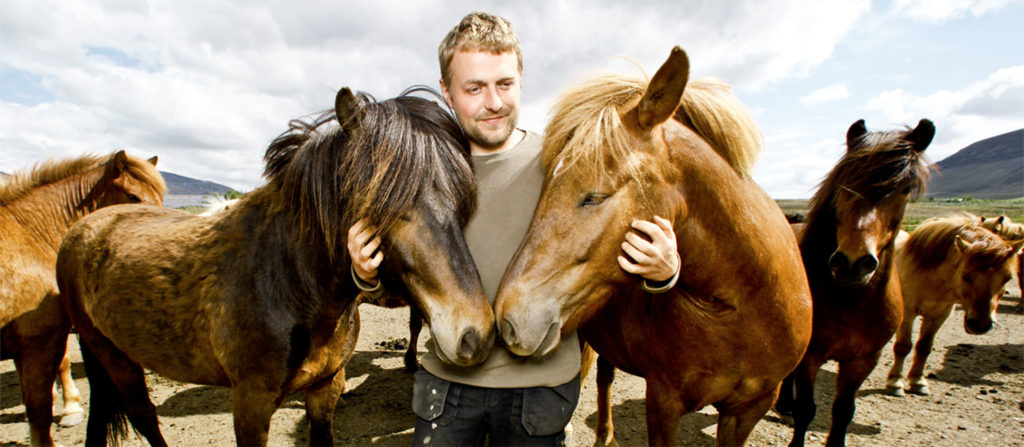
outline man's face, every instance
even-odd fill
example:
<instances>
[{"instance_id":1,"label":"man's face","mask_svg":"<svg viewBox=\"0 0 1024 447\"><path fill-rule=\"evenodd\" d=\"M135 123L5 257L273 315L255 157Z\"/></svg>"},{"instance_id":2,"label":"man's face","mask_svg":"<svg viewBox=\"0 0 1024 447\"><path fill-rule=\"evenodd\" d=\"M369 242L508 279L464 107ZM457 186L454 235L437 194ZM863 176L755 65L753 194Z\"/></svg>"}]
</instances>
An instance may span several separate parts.
<instances>
[{"instance_id":1,"label":"man's face","mask_svg":"<svg viewBox=\"0 0 1024 447\"><path fill-rule=\"evenodd\" d=\"M472 144L485 150L499 148L509 137L518 122L521 88L521 76L518 69L518 61L514 52L495 54L484 51L459 51L454 54L449 67L450 85L441 84L442 91L447 101L454 111L457 119Z\"/></svg>"}]
</instances>

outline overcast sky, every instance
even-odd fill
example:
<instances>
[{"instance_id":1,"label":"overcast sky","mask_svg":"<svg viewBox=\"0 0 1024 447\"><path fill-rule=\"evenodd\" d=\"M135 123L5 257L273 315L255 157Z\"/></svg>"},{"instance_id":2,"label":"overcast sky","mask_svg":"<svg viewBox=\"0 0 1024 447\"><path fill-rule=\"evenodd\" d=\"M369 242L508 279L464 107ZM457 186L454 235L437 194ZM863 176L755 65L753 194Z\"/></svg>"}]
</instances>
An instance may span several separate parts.
<instances>
[{"instance_id":1,"label":"overcast sky","mask_svg":"<svg viewBox=\"0 0 1024 447\"><path fill-rule=\"evenodd\" d=\"M767 144L755 171L755 180L774 198L807 198L842 154L846 128L863 117L872 131L916 124L921 117L933 119L939 131L927 154L937 162L972 142L1024 127L1024 2L1007 0L773 1L768 0L624 2L598 0L530 1L323 1L223 2L212 0L138 1L92 1L5 0L0 3L0 171L13 172L46 158L110 152L121 147L142 158L158 154L160 170L221 183L245 191L261 186L264 148L294 118L331 107L337 89L346 85L385 100L413 84L438 85L437 46L444 34L465 14L479 9L508 17L520 35L524 53L523 128L542 133L552 101L560 90L592 69L634 70L618 56L633 58L652 74L677 44L690 54L692 77L715 76L728 81L759 123Z\"/></svg>"}]
</instances>

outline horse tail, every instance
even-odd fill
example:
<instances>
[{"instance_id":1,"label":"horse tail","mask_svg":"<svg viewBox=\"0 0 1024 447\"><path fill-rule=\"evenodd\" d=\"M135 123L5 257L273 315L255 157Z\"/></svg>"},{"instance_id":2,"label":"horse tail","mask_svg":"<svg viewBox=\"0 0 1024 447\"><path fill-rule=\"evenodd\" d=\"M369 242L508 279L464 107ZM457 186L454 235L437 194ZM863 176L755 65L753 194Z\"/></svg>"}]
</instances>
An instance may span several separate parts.
<instances>
[{"instance_id":1,"label":"horse tail","mask_svg":"<svg viewBox=\"0 0 1024 447\"><path fill-rule=\"evenodd\" d=\"M761 133L754 120L726 83L716 78L701 78L688 82L684 93L682 104L675 114L680 122L691 124L693 129L706 140L713 149L730 164L733 169L743 177L749 178L753 171L753 167L762 150L763 140Z\"/></svg>"},{"instance_id":2,"label":"horse tail","mask_svg":"<svg viewBox=\"0 0 1024 447\"><path fill-rule=\"evenodd\" d=\"M80 342L80 348L90 388L90 400L86 439L86 445L109 445L118 446L121 439L126 438L128 431L128 423L127 410L120 392L116 387L107 370L92 351L85 344ZM105 444L97 444L102 440Z\"/></svg>"}]
</instances>

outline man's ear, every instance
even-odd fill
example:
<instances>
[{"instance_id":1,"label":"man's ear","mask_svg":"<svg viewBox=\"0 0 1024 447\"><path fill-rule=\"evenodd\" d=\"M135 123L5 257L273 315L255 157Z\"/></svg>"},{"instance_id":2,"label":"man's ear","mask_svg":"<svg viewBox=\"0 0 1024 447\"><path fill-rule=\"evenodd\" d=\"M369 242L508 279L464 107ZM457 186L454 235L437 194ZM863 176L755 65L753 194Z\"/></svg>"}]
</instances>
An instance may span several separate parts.
<instances>
[{"instance_id":1,"label":"man's ear","mask_svg":"<svg viewBox=\"0 0 1024 447\"><path fill-rule=\"evenodd\" d=\"M453 108L452 103L450 96L450 93L443 78L440 78L439 81L440 90L443 96L443 97L449 108Z\"/></svg>"}]
</instances>

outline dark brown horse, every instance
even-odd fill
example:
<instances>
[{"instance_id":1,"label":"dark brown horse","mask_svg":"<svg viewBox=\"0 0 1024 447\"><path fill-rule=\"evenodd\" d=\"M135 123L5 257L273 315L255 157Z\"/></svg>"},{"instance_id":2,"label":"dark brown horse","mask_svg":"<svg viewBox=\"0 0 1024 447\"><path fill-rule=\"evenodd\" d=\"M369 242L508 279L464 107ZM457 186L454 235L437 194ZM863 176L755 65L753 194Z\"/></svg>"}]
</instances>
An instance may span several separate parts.
<instances>
[{"instance_id":1,"label":"dark brown horse","mask_svg":"<svg viewBox=\"0 0 1024 447\"><path fill-rule=\"evenodd\" d=\"M468 160L468 146L456 121L434 102L408 94L382 102L355 96L346 87L337 94L334 116L325 115L313 123L293 121L291 129L272 143L266 152L268 184L252 192L224 213L209 218L153 207L112 207L81 220L68 234L59 254L56 270L63 300L79 332L91 388L87 444L99 444L124 432L123 408L134 427L153 445L164 445L154 407L147 395L143 367L178 381L231 387L236 442L240 445L266 445L272 415L290 392L305 391L311 445L332 445L333 410L345 384L344 368L355 347L359 326L357 290L344 247L347 229L362 217L381 229L389 262L380 273L387 289L410 299L426 318L443 359L459 365L477 364L487 356L494 339L494 319L460 230L474 206L475 184Z\"/></svg>"},{"instance_id":2,"label":"dark brown horse","mask_svg":"<svg viewBox=\"0 0 1024 447\"><path fill-rule=\"evenodd\" d=\"M562 333L577 330L598 354L598 443L613 442L609 391L615 367L646 378L647 429L651 445L674 445L680 416L712 404L719 410L718 435L719 445L740 445L775 400L782 379L793 370L806 349L811 327L811 302L795 239L780 209L748 175L760 147L760 134L742 106L722 82L698 80L688 83L689 61L678 46L651 80L606 74L572 88L561 95L546 133L542 158L547 177L527 237L502 280L495 307L500 333L511 351L524 356L543 356L558 344ZM668 217L676 233L682 272L673 290L656 296L642 291L639 278L626 273L615 262L632 219L652 219L655 215Z\"/></svg>"},{"instance_id":3,"label":"dark brown horse","mask_svg":"<svg viewBox=\"0 0 1024 447\"><path fill-rule=\"evenodd\" d=\"M921 120L915 129L869 133L861 119L850 126L846 137L847 151L824 180L811 201L806 223L799 237L802 256L814 302L813 335L806 354L793 374L783 385L777 408L783 415L792 412L795 427L791 446L803 446L807 428L815 416L814 383L821 365L835 359L839 364L836 393L827 445L844 445L847 427L853 418L856 392L874 368L883 348L901 323L903 311L899 281L894 269L894 244L908 199L923 194L928 176L928 168L922 154L933 138L935 129L931 121Z\"/></svg>"},{"instance_id":4,"label":"dark brown horse","mask_svg":"<svg viewBox=\"0 0 1024 447\"><path fill-rule=\"evenodd\" d=\"M1017 267L1018 252L1024 243L1024 239L1007 242L981 225L984 220L972 215L963 214L927 220L917 227L904 244L897 246L896 263L902 290L904 316L893 347L894 361L887 378L887 392L902 397L905 387L910 393L926 395L931 394L923 372L936 335L956 304L960 304L964 310L963 328L967 333L977 335L986 333L993 327L999 300ZM904 383L902 374L905 359L914 345L912 337L914 322L921 315L921 324L912 365L907 376L908 383Z\"/></svg>"},{"instance_id":5,"label":"dark brown horse","mask_svg":"<svg viewBox=\"0 0 1024 447\"><path fill-rule=\"evenodd\" d=\"M155 169L156 157L146 161L119 151L108 156L87 155L71 159L47 161L29 170L17 173L0 187L0 328L0 350L3 359L14 358L30 427L32 446L52 445L51 426L54 381L60 373L65 405L62 425L81 423L82 413L77 389L70 379L70 363L65 355L70 323L60 306L54 272L58 246L70 226L83 216L104 206L126 203L141 203L161 205L166 188L159 172Z\"/></svg>"}]
</instances>

